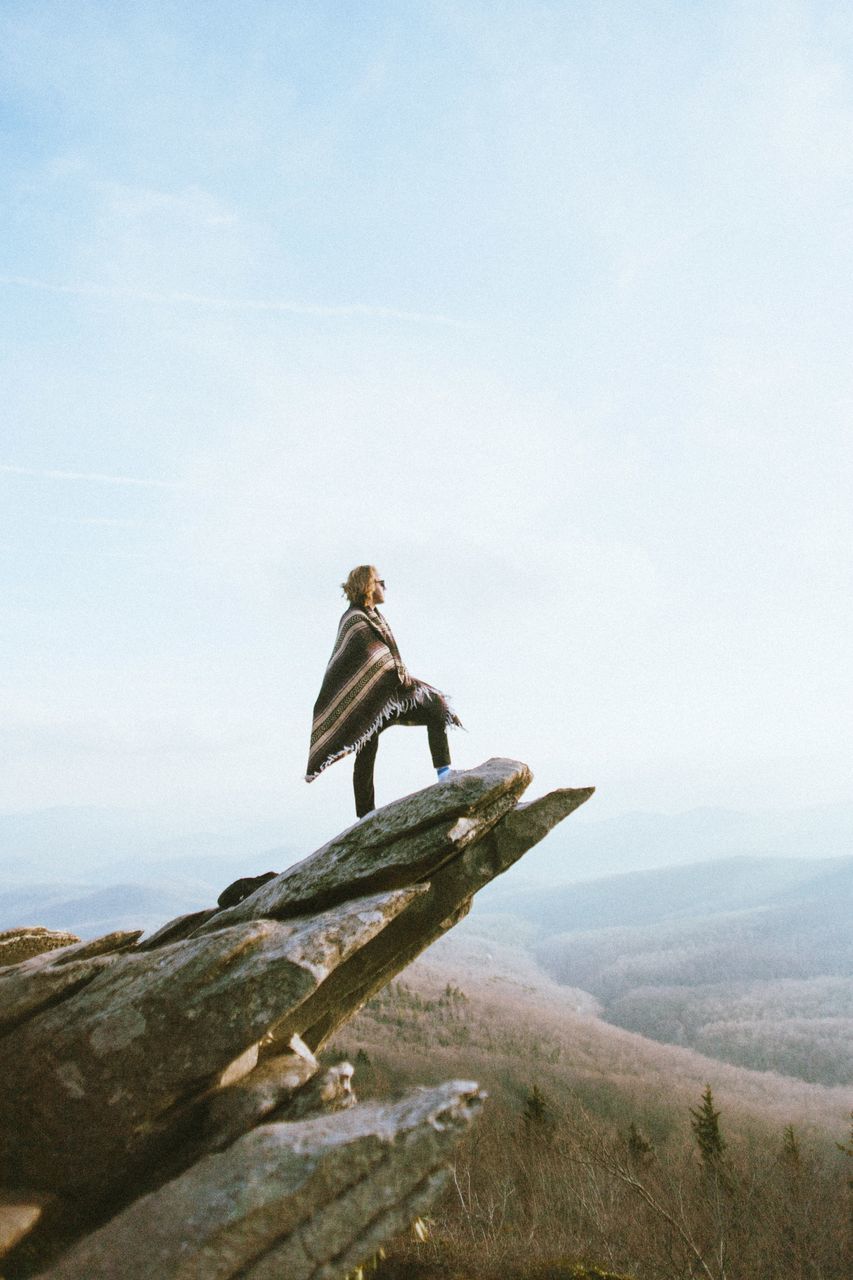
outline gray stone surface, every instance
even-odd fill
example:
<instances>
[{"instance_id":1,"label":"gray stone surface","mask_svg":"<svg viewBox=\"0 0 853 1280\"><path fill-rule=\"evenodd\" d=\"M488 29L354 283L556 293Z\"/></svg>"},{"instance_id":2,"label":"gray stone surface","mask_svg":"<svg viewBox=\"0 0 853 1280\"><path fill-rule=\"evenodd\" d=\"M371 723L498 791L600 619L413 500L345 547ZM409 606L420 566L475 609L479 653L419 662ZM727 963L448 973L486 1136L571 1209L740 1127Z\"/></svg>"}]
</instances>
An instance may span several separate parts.
<instances>
[{"instance_id":1,"label":"gray stone surface","mask_svg":"<svg viewBox=\"0 0 853 1280\"><path fill-rule=\"evenodd\" d=\"M68 1251L44 1276L46 1280L141 1280L226 1280L237 1275L280 1280L309 1280L331 1264L330 1274L343 1276L392 1232L425 1208L441 1185L446 1160L483 1101L474 1083L454 1082L417 1093L394 1105L362 1105L334 1116L257 1127L223 1151L202 1159L186 1173L138 1201Z\"/></svg>"},{"instance_id":2,"label":"gray stone surface","mask_svg":"<svg viewBox=\"0 0 853 1280\"><path fill-rule=\"evenodd\" d=\"M336 971L326 986L307 1001L302 1013L305 1026L299 1031L313 1052L317 1052L340 1025L354 1015L370 997L403 970L425 948L467 913L473 894L516 862L523 854L592 795L594 788L559 789L510 812L482 838L433 874L428 892L415 901L380 935ZM280 1035L286 1040L291 1028L285 1022ZM275 1043L279 1037L274 1027L269 1038Z\"/></svg>"},{"instance_id":3,"label":"gray stone surface","mask_svg":"<svg viewBox=\"0 0 853 1280\"><path fill-rule=\"evenodd\" d=\"M484 835L513 806L532 779L528 767L512 760L494 759L475 770L452 775L444 781L380 809L268 883L234 907L219 913L200 926L199 932L210 932L226 925L260 917L285 918L310 910L318 910L354 894L393 888L430 877L438 866Z\"/></svg>"},{"instance_id":4,"label":"gray stone surface","mask_svg":"<svg viewBox=\"0 0 853 1280\"><path fill-rule=\"evenodd\" d=\"M111 961L111 957L100 957L62 965L50 962L58 952L40 955L11 967L0 969L0 1036L5 1036L34 1017L40 1011L76 994Z\"/></svg>"},{"instance_id":5,"label":"gray stone surface","mask_svg":"<svg viewBox=\"0 0 853 1280\"><path fill-rule=\"evenodd\" d=\"M50 1189L73 1187L76 1195L95 1199L155 1160L170 1147L187 1099L206 1090L216 1073L259 1039L274 1021L287 1014L298 1020L298 1007L350 953L363 946L418 894L417 887L354 901L323 914L292 922L254 921L147 953L119 955L71 1000L40 1013L0 1043L0 1161L11 1183Z\"/></svg>"},{"instance_id":6,"label":"gray stone surface","mask_svg":"<svg viewBox=\"0 0 853 1280\"><path fill-rule=\"evenodd\" d=\"M107 962L120 952L128 950L140 938L141 931L111 933L96 939L82 942L73 935L66 935L74 944L46 950L16 964L0 968L0 1036L5 1034L46 1006L52 1006L76 993L100 972Z\"/></svg>"},{"instance_id":7,"label":"gray stone surface","mask_svg":"<svg viewBox=\"0 0 853 1280\"><path fill-rule=\"evenodd\" d=\"M169 921L142 941L139 945L139 951L154 950L168 943L180 941L189 936L202 924L219 912L219 908L214 907L180 915Z\"/></svg>"},{"instance_id":8,"label":"gray stone surface","mask_svg":"<svg viewBox=\"0 0 853 1280\"><path fill-rule=\"evenodd\" d=\"M80 942L75 945L64 948L61 953L55 957L53 963L64 964L79 960L126 951L134 945L142 935L143 930L115 931L87 941Z\"/></svg>"},{"instance_id":9,"label":"gray stone surface","mask_svg":"<svg viewBox=\"0 0 853 1280\"><path fill-rule=\"evenodd\" d=\"M267 1057L244 1077L215 1091L207 1104L204 1126L204 1146L219 1149L235 1139L262 1120L270 1118L277 1108L289 1101L319 1073L319 1064L313 1054L289 1051Z\"/></svg>"}]
</instances>

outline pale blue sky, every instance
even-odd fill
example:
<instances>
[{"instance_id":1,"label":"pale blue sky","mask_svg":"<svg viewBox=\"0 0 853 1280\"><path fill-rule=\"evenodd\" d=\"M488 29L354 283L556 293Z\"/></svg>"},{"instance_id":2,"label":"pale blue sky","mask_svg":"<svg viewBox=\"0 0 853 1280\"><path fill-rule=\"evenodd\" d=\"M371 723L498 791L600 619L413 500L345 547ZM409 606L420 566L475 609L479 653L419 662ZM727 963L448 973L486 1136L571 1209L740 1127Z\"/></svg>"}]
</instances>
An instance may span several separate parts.
<instances>
[{"instance_id":1,"label":"pale blue sky","mask_svg":"<svg viewBox=\"0 0 853 1280\"><path fill-rule=\"evenodd\" d=\"M825 3L148 3L5 3L0 10L2 89L0 528L0 811L65 804L134 805L201 821L271 815L318 834L350 821L350 763L340 763L309 788L302 782L310 715L342 605L337 586L352 564L374 560L390 582L386 609L411 669L450 692L469 731L453 738L460 766L500 753L527 758L541 786L598 784L597 814L710 805L769 808L851 799L851 489L853 169L853 10ZM382 740L379 802L430 780L424 734L396 731Z\"/></svg>"}]
</instances>

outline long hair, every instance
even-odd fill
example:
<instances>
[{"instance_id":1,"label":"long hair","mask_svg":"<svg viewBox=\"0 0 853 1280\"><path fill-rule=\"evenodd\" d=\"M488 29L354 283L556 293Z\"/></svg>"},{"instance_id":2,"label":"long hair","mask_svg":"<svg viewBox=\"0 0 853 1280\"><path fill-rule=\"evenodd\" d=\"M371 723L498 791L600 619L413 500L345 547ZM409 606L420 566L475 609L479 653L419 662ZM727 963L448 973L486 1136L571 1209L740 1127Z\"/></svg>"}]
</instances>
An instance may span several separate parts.
<instances>
[{"instance_id":1,"label":"long hair","mask_svg":"<svg viewBox=\"0 0 853 1280\"><path fill-rule=\"evenodd\" d=\"M342 590L352 604L364 605L372 583L376 576L376 568L372 565L360 565L353 569L349 574L346 580L342 585Z\"/></svg>"}]
</instances>

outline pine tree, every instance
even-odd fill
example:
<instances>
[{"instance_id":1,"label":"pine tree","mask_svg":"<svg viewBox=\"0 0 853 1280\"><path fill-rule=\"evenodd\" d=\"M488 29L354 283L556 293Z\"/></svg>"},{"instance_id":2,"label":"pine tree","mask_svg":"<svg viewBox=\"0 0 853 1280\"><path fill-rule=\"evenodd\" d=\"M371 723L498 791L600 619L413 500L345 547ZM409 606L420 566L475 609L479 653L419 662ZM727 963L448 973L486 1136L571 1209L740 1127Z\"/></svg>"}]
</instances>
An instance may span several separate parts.
<instances>
[{"instance_id":1,"label":"pine tree","mask_svg":"<svg viewBox=\"0 0 853 1280\"><path fill-rule=\"evenodd\" d=\"M793 1173L800 1169L801 1161L801 1155L800 1146L793 1126L789 1124L783 1131L780 1160L785 1167Z\"/></svg>"},{"instance_id":2,"label":"pine tree","mask_svg":"<svg viewBox=\"0 0 853 1280\"><path fill-rule=\"evenodd\" d=\"M551 1108L537 1085L534 1085L532 1090L528 1095L522 1113L522 1118L525 1130L529 1137L542 1137L549 1132L553 1124Z\"/></svg>"},{"instance_id":3,"label":"pine tree","mask_svg":"<svg viewBox=\"0 0 853 1280\"><path fill-rule=\"evenodd\" d=\"M625 1145L628 1149L628 1159L631 1165L648 1166L654 1159L654 1148L642 1129L638 1129L632 1119L628 1131L628 1135L625 1139Z\"/></svg>"},{"instance_id":4,"label":"pine tree","mask_svg":"<svg viewBox=\"0 0 853 1280\"><path fill-rule=\"evenodd\" d=\"M719 1125L720 1112L714 1108L714 1101L710 1084L706 1084L705 1089L701 1097L701 1104L697 1109L690 1108L691 1124L698 1145L703 1166L707 1169L714 1169L718 1168L726 1144L722 1136Z\"/></svg>"},{"instance_id":5,"label":"pine tree","mask_svg":"<svg viewBox=\"0 0 853 1280\"><path fill-rule=\"evenodd\" d=\"M853 1158L853 1112L850 1112L850 1118L851 1122L849 1139L847 1143L837 1143L836 1145L841 1152L848 1157ZM848 1178L848 1188L853 1194L853 1173Z\"/></svg>"},{"instance_id":6,"label":"pine tree","mask_svg":"<svg viewBox=\"0 0 853 1280\"><path fill-rule=\"evenodd\" d=\"M638 1165L647 1165L654 1156L653 1144L632 1120L628 1132L626 1142L629 1160Z\"/></svg>"}]
</instances>

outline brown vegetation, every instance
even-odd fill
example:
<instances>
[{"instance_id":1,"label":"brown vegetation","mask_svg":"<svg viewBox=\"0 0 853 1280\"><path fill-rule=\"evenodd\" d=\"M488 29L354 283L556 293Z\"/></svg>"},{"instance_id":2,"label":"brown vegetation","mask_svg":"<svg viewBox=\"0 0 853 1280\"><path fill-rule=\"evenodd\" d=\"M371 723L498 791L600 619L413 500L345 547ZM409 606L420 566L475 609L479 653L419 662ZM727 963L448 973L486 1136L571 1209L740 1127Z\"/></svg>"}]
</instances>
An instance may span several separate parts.
<instances>
[{"instance_id":1,"label":"brown vegetation","mask_svg":"<svg viewBox=\"0 0 853 1280\"><path fill-rule=\"evenodd\" d=\"M483 1119L460 1150L451 1187L435 1210L425 1239L401 1238L378 1267L377 1280L492 1280L573 1280L611 1275L654 1280L836 1280L845 1275L846 1159L835 1143L846 1136L844 1092L742 1071L605 1026L587 1013L571 1013L570 992L535 987L497 976L461 980L436 963L420 962L372 1001L347 1028L347 1042L335 1047L353 1057L360 1096L385 1095L426 1072L475 1076L492 1094ZM702 1124L718 1125L721 1142L716 1155ZM713 1080L713 1094L701 1097L707 1079Z\"/></svg>"},{"instance_id":2,"label":"brown vegetation","mask_svg":"<svg viewBox=\"0 0 853 1280\"><path fill-rule=\"evenodd\" d=\"M802 980L785 979L726 985L644 987L632 989L604 1006L607 1019L617 1025L664 1042L689 1045L708 1055L756 1070L777 1070L804 1080L826 1084L848 1084L853 1082L853 983L848 977L825 976Z\"/></svg>"}]
</instances>

